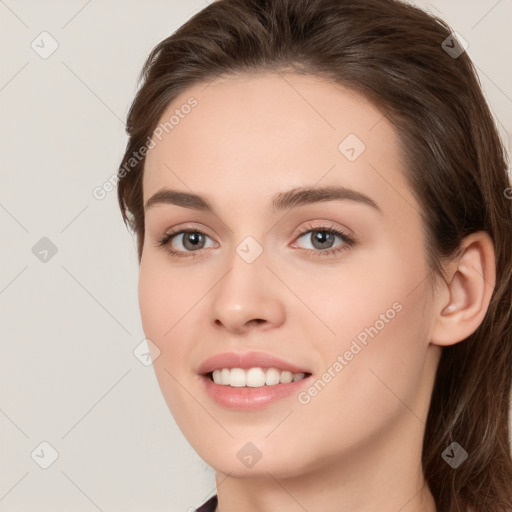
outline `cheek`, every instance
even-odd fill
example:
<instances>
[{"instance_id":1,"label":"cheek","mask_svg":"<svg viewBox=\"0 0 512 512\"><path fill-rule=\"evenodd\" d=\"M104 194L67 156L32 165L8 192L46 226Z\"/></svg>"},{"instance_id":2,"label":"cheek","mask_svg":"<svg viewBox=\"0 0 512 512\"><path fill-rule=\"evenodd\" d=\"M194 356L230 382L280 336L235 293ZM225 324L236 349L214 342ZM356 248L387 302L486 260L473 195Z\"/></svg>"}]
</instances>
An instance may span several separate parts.
<instances>
[{"instance_id":1,"label":"cheek","mask_svg":"<svg viewBox=\"0 0 512 512\"><path fill-rule=\"evenodd\" d=\"M181 293L182 288L164 267L153 260L147 259L141 262L139 273L138 294L141 319L145 336L149 339L158 347L159 355L153 360L153 368L164 398L171 412L180 423L184 421L182 417L186 419L191 411L187 412L186 401L179 383L184 381L184 376L187 370L188 350L184 330L187 317L183 318L190 306L188 301L183 298L186 293Z\"/></svg>"},{"instance_id":2,"label":"cheek","mask_svg":"<svg viewBox=\"0 0 512 512\"><path fill-rule=\"evenodd\" d=\"M157 257L147 257L141 263L139 272L138 295L141 320L145 336L151 340L160 350L160 355L154 362L153 366L159 380L168 392L173 392L173 388L180 387L167 371L181 381L184 377L188 379L191 369L191 352L193 348L191 342L191 336L197 326L198 315L204 317L201 300L212 286L208 279L204 276L194 274L188 270L170 268L168 264Z\"/></svg>"},{"instance_id":3,"label":"cheek","mask_svg":"<svg viewBox=\"0 0 512 512\"><path fill-rule=\"evenodd\" d=\"M148 337L153 336L157 339L166 340L172 337L174 327L187 312L197 299L196 295L200 292L187 277L186 272L171 272L168 266L158 258L154 257L142 259L139 272L138 293L139 305L144 331Z\"/></svg>"},{"instance_id":4,"label":"cheek","mask_svg":"<svg viewBox=\"0 0 512 512\"><path fill-rule=\"evenodd\" d=\"M308 337L322 356L322 370L328 371L337 376L329 380L334 384L327 384L333 394L328 401L336 399L336 394L342 393L346 400L355 400L354 406L387 404L396 400L386 384L401 396L411 398L420 377L428 346L429 317L428 282L421 249L410 248L405 254L390 249L365 261L362 255L357 270L340 274L339 279L331 280L317 289L310 284L303 287L301 293L331 332L316 323L316 335L311 331ZM339 356L344 359L340 365Z\"/></svg>"},{"instance_id":5,"label":"cheek","mask_svg":"<svg viewBox=\"0 0 512 512\"><path fill-rule=\"evenodd\" d=\"M141 263L139 274L138 296L141 320L145 336L157 346L160 352L153 364L154 369L160 382L172 380L170 376L165 374L165 369L175 375L177 369L182 372L184 367L183 361L184 355L180 352L184 347L184 343L178 343L181 324L180 319L185 315L188 302L180 291L182 287L156 262L146 260ZM169 388L170 381L164 387Z\"/></svg>"},{"instance_id":6,"label":"cheek","mask_svg":"<svg viewBox=\"0 0 512 512\"><path fill-rule=\"evenodd\" d=\"M166 301L161 301L164 297L164 291L165 287L157 280L157 269L143 261L141 264L139 272L138 297L142 323L146 337L157 340L164 331L163 319L166 317L162 314L167 308Z\"/></svg>"},{"instance_id":7,"label":"cheek","mask_svg":"<svg viewBox=\"0 0 512 512\"><path fill-rule=\"evenodd\" d=\"M308 269L300 275L287 275L285 268L281 272L293 286L293 291L303 304L290 298L290 311L305 328L315 328L315 333L311 332L309 337L311 341L322 339L322 353L332 347L332 353L349 347L351 339L359 334L364 341L366 329L376 324L379 331L385 330L389 331L389 325L401 323L403 315L397 311L409 303L414 306L421 294L426 292L422 289L415 290L424 278L426 271L423 264L421 251L411 248L401 253L399 248L388 244L383 243L367 249L363 248L348 257L335 268L326 266Z\"/></svg>"},{"instance_id":8,"label":"cheek","mask_svg":"<svg viewBox=\"0 0 512 512\"><path fill-rule=\"evenodd\" d=\"M328 405L335 421L343 422L348 430L356 435L373 434L406 409L405 404L422 417L420 394L423 388L424 368L428 345L428 308L424 300L425 291L421 285L414 293L407 295L411 289L403 283L395 283L397 287L389 292L364 301L356 298L340 316L341 320L335 325L335 330L340 333L335 343L330 346L325 362L327 370L331 370L335 377L325 376L332 381L320 392L326 396L315 398L320 409Z\"/></svg>"}]
</instances>

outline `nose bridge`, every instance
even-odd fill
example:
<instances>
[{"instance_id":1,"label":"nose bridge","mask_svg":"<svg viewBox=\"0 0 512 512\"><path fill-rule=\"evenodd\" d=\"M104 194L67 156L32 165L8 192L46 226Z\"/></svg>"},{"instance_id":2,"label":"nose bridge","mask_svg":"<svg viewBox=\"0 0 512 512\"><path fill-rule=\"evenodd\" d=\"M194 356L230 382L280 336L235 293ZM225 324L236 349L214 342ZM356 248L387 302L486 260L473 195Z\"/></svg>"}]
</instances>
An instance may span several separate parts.
<instances>
[{"instance_id":1,"label":"nose bridge","mask_svg":"<svg viewBox=\"0 0 512 512\"><path fill-rule=\"evenodd\" d=\"M230 267L215 288L211 303L212 322L223 324L227 329L242 330L256 319L260 323L267 322L276 325L280 324L284 318L284 306L282 292L277 281L267 267L268 260L267 255L262 245L252 237L248 236L241 241L234 249L227 263Z\"/></svg>"}]
</instances>

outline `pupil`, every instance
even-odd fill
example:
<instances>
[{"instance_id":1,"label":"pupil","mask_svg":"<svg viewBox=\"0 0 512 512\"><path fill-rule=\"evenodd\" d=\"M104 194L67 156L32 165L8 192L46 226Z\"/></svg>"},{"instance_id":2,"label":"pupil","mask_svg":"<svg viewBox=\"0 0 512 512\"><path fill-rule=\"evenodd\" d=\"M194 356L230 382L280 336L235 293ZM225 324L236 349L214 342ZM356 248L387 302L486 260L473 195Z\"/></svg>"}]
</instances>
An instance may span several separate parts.
<instances>
[{"instance_id":1,"label":"pupil","mask_svg":"<svg viewBox=\"0 0 512 512\"><path fill-rule=\"evenodd\" d=\"M314 236L314 240L320 244L321 246L320 248L328 248L332 242L332 234L328 232L324 231L318 231ZM327 245L327 247L324 247L324 245Z\"/></svg>"},{"instance_id":2,"label":"pupil","mask_svg":"<svg viewBox=\"0 0 512 512\"><path fill-rule=\"evenodd\" d=\"M188 233L184 240L184 246L188 248L197 249L198 244L201 244L202 234L198 233ZM191 247L187 247L187 244L191 244Z\"/></svg>"}]
</instances>

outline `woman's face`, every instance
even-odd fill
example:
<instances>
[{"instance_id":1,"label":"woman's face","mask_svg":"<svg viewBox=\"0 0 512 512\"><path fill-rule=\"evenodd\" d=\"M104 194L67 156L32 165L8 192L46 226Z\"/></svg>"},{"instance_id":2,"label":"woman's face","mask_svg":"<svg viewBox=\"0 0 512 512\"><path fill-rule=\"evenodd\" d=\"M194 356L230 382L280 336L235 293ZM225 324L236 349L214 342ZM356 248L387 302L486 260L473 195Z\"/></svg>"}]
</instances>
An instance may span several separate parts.
<instances>
[{"instance_id":1,"label":"woman's face","mask_svg":"<svg viewBox=\"0 0 512 512\"><path fill-rule=\"evenodd\" d=\"M292 476L333 464L355 464L386 457L417 462L440 348L429 343L432 304L419 207L406 182L396 133L386 118L362 96L325 80L292 74L265 74L219 80L190 88L173 101L162 116L146 160L143 184L145 211L145 239L140 267L139 298L144 333L156 347L155 371L165 399L179 427L201 457L219 471L242 477L255 475ZM175 192L154 196L166 188ZM207 372L214 370L217 384ZM319 192L299 193L304 188Z\"/></svg>"}]
</instances>

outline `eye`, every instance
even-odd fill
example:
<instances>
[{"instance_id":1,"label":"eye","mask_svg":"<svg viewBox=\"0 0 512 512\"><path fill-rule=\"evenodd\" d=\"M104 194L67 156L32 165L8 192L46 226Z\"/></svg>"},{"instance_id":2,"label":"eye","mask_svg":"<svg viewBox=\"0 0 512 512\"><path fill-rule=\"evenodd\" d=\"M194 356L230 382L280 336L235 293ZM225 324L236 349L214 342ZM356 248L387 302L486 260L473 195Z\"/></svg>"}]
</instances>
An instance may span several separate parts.
<instances>
[{"instance_id":1,"label":"eye","mask_svg":"<svg viewBox=\"0 0 512 512\"><path fill-rule=\"evenodd\" d=\"M351 236L340 229L324 225L316 226L310 224L300 231L297 240L304 238L311 243L312 248L298 248L315 256L328 256L343 252L356 244L356 240ZM162 238L157 241L155 245L159 247L165 247L168 253L174 257L196 257L200 255L201 249L210 248L215 245L206 246L207 239L213 241L207 234L196 228L190 228L188 229L168 232ZM341 241L341 246L333 246L337 238Z\"/></svg>"},{"instance_id":2,"label":"eye","mask_svg":"<svg viewBox=\"0 0 512 512\"><path fill-rule=\"evenodd\" d=\"M308 228L302 230L299 234L298 240L305 237L305 240L310 242L312 249L308 248L302 249L312 253L316 256L327 256L342 252L355 245L356 242L354 238L341 230L330 226L315 226L311 224L306 227ZM333 248L336 238L340 239L342 241L341 246L335 247Z\"/></svg>"},{"instance_id":3,"label":"eye","mask_svg":"<svg viewBox=\"0 0 512 512\"><path fill-rule=\"evenodd\" d=\"M197 229L188 229L167 233L157 242L156 246L166 246L168 252L173 256L181 257L184 256L191 256L195 258L196 254L190 254L205 248L205 243L207 238L211 240L211 238L203 232Z\"/></svg>"}]
</instances>

